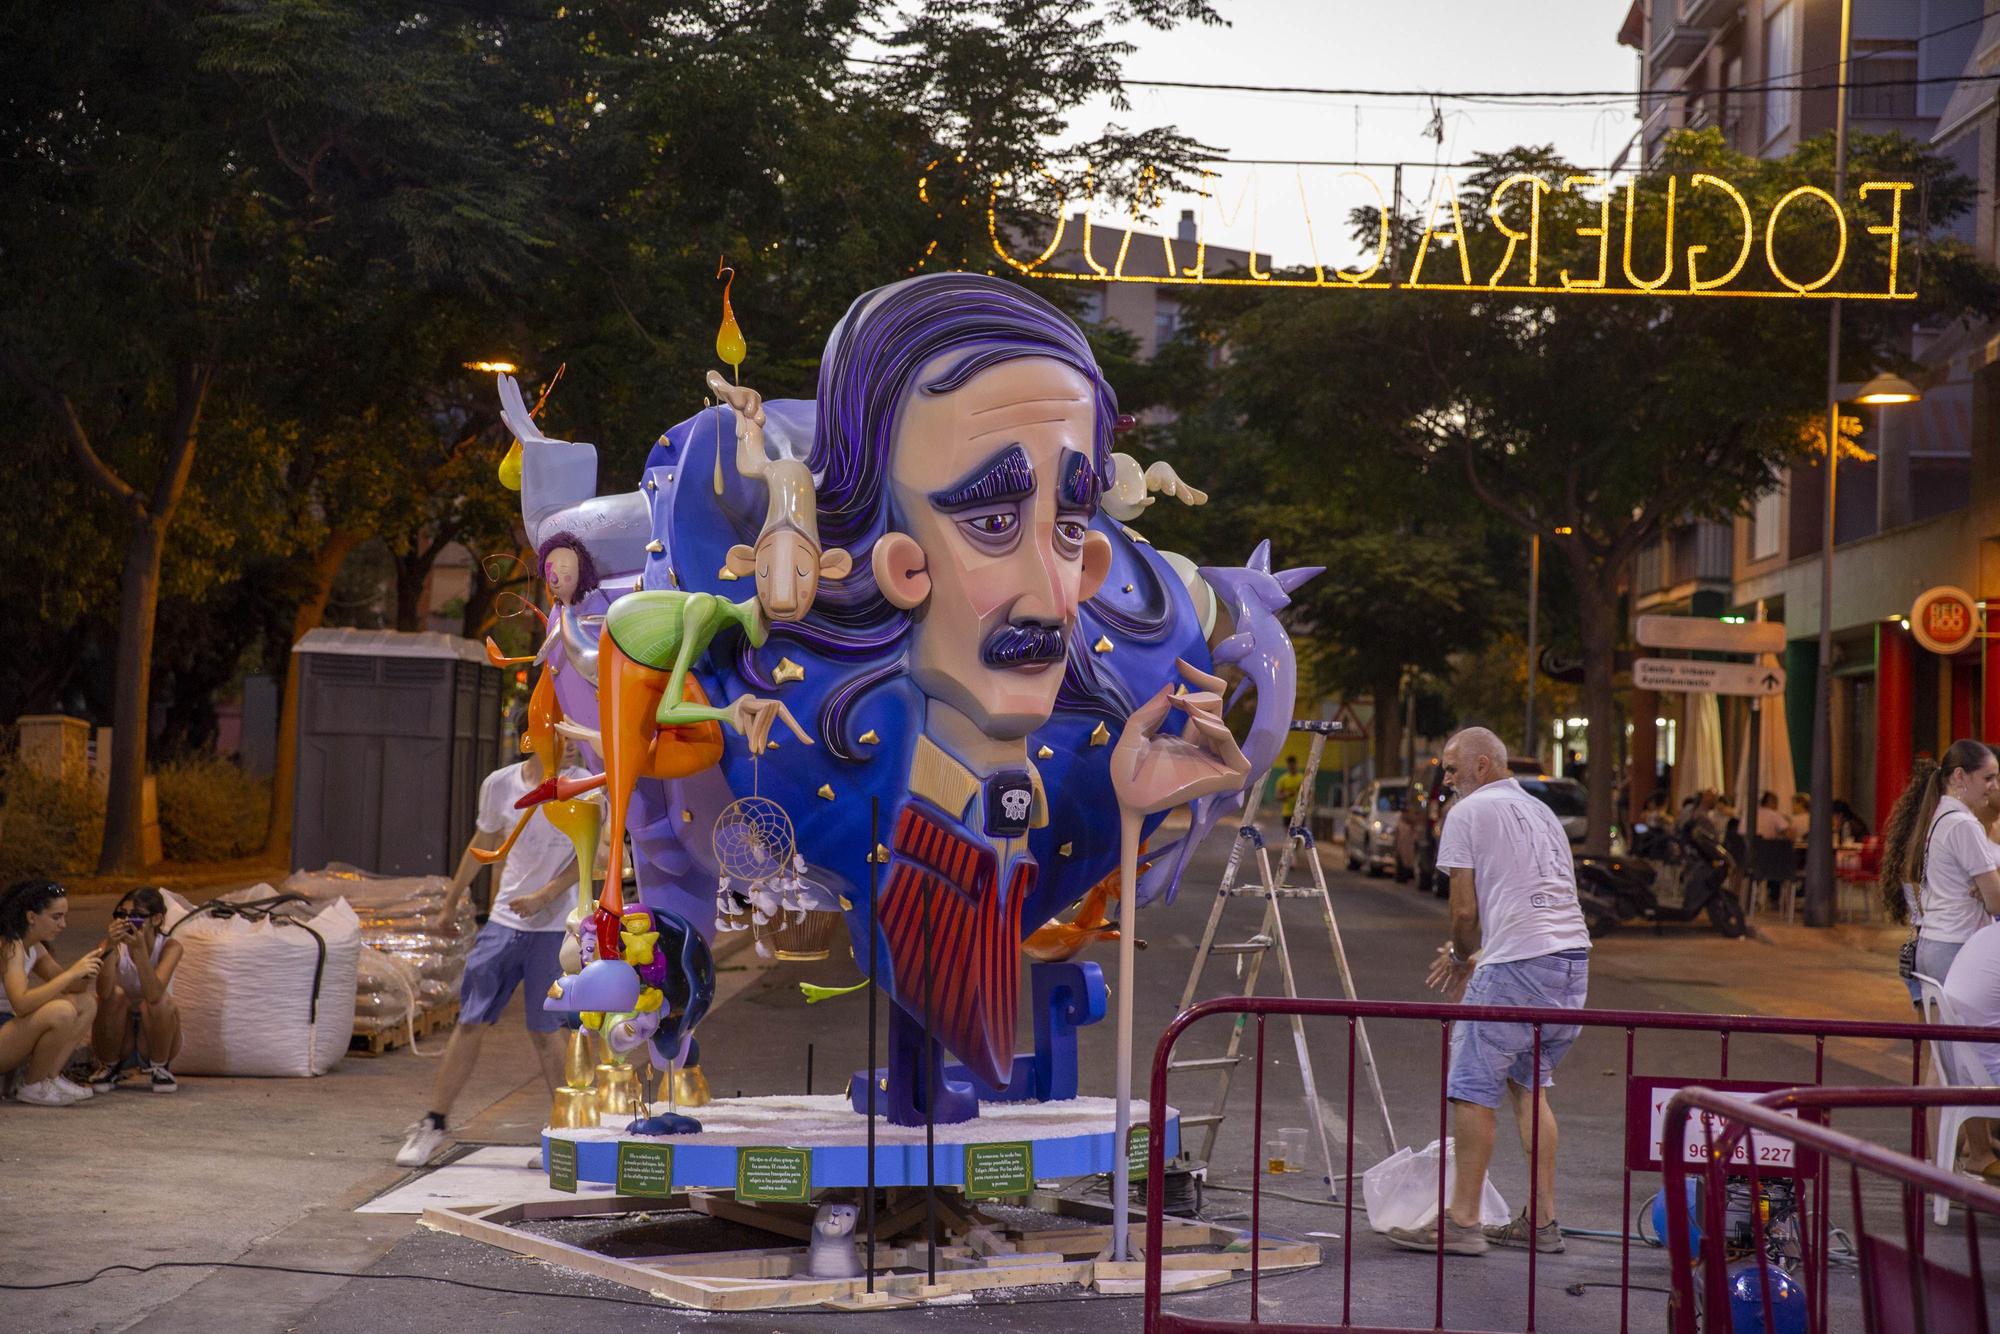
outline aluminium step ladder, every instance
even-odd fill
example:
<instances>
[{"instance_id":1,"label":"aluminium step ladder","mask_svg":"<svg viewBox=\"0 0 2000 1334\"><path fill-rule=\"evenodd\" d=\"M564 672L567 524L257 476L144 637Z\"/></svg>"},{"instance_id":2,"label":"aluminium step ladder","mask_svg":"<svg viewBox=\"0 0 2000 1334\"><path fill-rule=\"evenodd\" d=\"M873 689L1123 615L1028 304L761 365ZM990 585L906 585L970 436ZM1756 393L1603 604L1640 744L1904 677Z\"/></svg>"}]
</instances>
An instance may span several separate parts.
<instances>
[{"instance_id":1,"label":"aluminium step ladder","mask_svg":"<svg viewBox=\"0 0 2000 1334\"><path fill-rule=\"evenodd\" d=\"M1213 956L1232 956L1241 982L1240 996L1255 996L1266 956L1276 951L1286 997L1299 996L1280 900L1309 897L1317 902L1346 997L1358 999L1309 822L1315 780L1327 738L1344 730L1338 721L1296 720L1290 728L1313 736L1278 866L1274 872L1268 844L1256 825L1264 784L1259 782L1249 799L1179 1004L1182 1012L1195 1003L1205 969ZM1206 1162L1212 1158L1237 1066L1252 1057L1241 1050L1248 1016L1237 1016L1224 1055L1172 1060L1170 1072L1210 1071L1222 1076L1209 1113L1181 1117L1183 1156ZM1333 1161L1301 1015L1291 1022L1307 1111L1317 1142L1331 1198L1339 1198ZM1245 940L1217 942L1222 914L1232 898L1259 897L1265 906L1260 928ZM1398 1144L1365 1026L1358 1018L1355 1022L1358 1060L1372 1088L1391 1151ZM1238 884L1246 847L1254 851L1257 879ZM1310 867L1311 885L1287 884L1296 860ZM1190 1135L1201 1134L1200 1153L1192 1153Z\"/></svg>"}]
</instances>

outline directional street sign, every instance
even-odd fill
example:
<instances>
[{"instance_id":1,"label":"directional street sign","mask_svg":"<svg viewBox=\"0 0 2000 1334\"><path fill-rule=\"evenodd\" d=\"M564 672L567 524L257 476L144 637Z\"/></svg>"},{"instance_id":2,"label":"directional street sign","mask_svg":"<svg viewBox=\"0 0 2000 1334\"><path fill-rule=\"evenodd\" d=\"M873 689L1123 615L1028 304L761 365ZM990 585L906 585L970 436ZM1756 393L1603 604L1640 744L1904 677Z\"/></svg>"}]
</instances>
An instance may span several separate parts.
<instances>
[{"instance_id":1,"label":"directional street sign","mask_svg":"<svg viewBox=\"0 0 2000 1334\"><path fill-rule=\"evenodd\" d=\"M1656 691L1754 696L1773 695L1783 691L1786 678L1782 668L1749 664L1680 659L1641 658L1633 663L1633 685L1639 689Z\"/></svg>"},{"instance_id":2,"label":"directional street sign","mask_svg":"<svg viewBox=\"0 0 2000 1334\"><path fill-rule=\"evenodd\" d=\"M1637 642L1646 647L1743 654L1783 653L1787 647L1783 622L1733 622L1690 616L1646 615L1636 619Z\"/></svg>"}]
</instances>

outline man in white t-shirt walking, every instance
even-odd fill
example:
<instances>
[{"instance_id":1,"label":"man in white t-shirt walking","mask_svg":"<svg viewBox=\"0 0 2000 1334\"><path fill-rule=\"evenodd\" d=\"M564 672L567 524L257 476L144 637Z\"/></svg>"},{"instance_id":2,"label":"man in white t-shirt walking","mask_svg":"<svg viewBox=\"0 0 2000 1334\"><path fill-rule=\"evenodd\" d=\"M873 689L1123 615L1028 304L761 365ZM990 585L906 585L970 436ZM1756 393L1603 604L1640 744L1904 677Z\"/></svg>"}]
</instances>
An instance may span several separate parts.
<instances>
[{"instance_id":1,"label":"man in white t-shirt walking","mask_svg":"<svg viewBox=\"0 0 2000 1334\"><path fill-rule=\"evenodd\" d=\"M1443 826L1436 864L1449 872L1451 936L1428 973L1429 984L1465 1004L1581 1009L1586 997L1589 938L1577 897L1570 843L1556 815L1510 776L1505 745L1487 728L1468 728L1451 737L1442 756L1443 779L1458 793ZM1445 1252L1482 1255L1492 1243L1558 1253L1566 1248L1555 1215L1556 1121L1545 1093L1540 1099L1538 1133L1530 1079L1544 1088L1581 1029L1574 1025L1542 1028L1537 1071L1533 1025L1525 1023L1460 1021L1453 1024L1447 1094L1453 1105L1456 1173L1445 1217L1423 1229L1393 1229L1388 1238L1409 1249L1435 1250L1441 1224ZM1504 1090L1512 1105L1525 1151L1539 1139L1534 1226L1525 1209L1506 1226L1480 1227L1481 1193L1495 1144L1496 1112Z\"/></svg>"},{"instance_id":2,"label":"man in white t-shirt walking","mask_svg":"<svg viewBox=\"0 0 2000 1334\"><path fill-rule=\"evenodd\" d=\"M429 1160L445 1140L447 1115L474 1070L485 1034L500 1017L517 987L523 990L527 1029L551 1093L563 1082L562 1015L544 1010L541 1002L562 972L560 957L569 909L575 902L578 880L574 847L538 812L495 868L496 889L487 922L479 931L462 975L459 1019L440 1061L427 1114L411 1127L396 1160L400 1166L417 1166ZM497 849L520 815L514 803L543 781L541 760L532 753L519 764L496 769L482 784L475 834L457 868L438 920L440 930L453 930L459 902L482 865L472 851ZM563 777L587 778L583 770L568 767Z\"/></svg>"}]
</instances>

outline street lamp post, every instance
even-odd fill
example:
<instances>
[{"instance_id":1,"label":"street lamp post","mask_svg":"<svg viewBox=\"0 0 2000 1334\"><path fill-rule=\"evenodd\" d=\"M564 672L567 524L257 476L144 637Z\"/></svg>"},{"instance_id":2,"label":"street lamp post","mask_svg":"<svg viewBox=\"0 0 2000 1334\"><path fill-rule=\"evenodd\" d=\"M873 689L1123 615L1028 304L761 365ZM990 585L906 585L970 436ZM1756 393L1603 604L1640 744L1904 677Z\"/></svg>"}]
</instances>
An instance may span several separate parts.
<instances>
[{"instance_id":1,"label":"street lamp post","mask_svg":"<svg viewBox=\"0 0 2000 1334\"><path fill-rule=\"evenodd\" d=\"M1531 560L1528 611L1524 727L1523 744L1525 753L1533 755L1538 751L1535 736L1535 708L1537 656L1540 549L1540 534L1531 533Z\"/></svg>"},{"instance_id":2,"label":"street lamp post","mask_svg":"<svg viewBox=\"0 0 2000 1334\"><path fill-rule=\"evenodd\" d=\"M1808 927L1832 926L1834 915L1830 717L1833 613L1832 604L1833 564L1836 528L1837 468L1839 441L1839 354L1841 338L1841 300L1830 299L1827 380L1828 424L1822 538L1818 648L1815 677L1808 846L1804 877L1806 891L1804 921ZM1844 209L1845 192L1851 0L1841 0L1838 43L1834 197Z\"/></svg>"}]
</instances>

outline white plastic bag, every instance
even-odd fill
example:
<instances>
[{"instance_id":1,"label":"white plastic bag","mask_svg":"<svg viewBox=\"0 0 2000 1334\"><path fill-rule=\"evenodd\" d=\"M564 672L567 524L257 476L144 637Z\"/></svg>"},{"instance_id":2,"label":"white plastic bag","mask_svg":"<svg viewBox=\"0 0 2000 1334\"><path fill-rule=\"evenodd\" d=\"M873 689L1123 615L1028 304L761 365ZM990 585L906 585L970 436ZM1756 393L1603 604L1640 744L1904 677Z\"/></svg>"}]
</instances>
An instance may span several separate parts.
<instances>
[{"instance_id":1,"label":"white plastic bag","mask_svg":"<svg viewBox=\"0 0 2000 1334\"><path fill-rule=\"evenodd\" d=\"M173 926L173 938L182 943L185 952L173 980L173 992L183 1023L183 1045L174 1069L184 1074L240 1076L307 1076L328 1073L346 1053L352 1031L360 940L359 920L344 900L337 900L310 917L281 921L198 914ZM271 896L269 885L239 895L246 900Z\"/></svg>"},{"instance_id":2,"label":"white plastic bag","mask_svg":"<svg viewBox=\"0 0 2000 1334\"><path fill-rule=\"evenodd\" d=\"M1439 1142L1434 1141L1418 1152L1404 1147L1363 1173L1363 1198L1368 1221L1373 1230L1384 1233L1393 1228L1420 1229L1430 1225L1438 1214L1438 1182ZM1480 1212L1481 1225L1500 1226L1511 1220L1507 1205L1489 1177L1483 1183ZM1453 1141L1448 1138L1443 1143L1445 1190L1448 1202L1453 1182L1454 1164Z\"/></svg>"}]
</instances>

